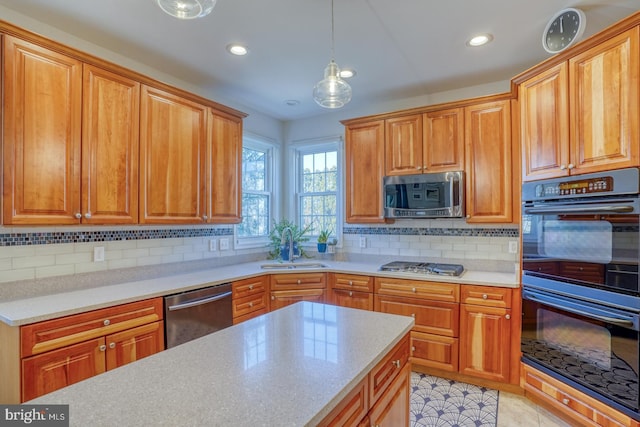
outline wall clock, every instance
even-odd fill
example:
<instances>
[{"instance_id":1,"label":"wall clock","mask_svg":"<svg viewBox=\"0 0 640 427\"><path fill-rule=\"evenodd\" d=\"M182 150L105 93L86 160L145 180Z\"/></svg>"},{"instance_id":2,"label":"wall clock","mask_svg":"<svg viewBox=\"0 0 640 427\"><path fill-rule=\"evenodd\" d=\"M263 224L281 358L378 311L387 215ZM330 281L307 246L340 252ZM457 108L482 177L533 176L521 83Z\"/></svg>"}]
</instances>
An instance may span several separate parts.
<instances>
[{"instance_id":1,"label":"wall clock","mask_svg":"<svg viewBox=\"0 0 640 427\"><path fill-rule=\"evenodd\" d=\"M583 34L586 26L586 18L585 14L582 10L574 8L567 8L560 11L553 16L547 24L542 37L542 45L547 52L554 54L563 51L577 42Z\"/></svg>"}]
</instances>

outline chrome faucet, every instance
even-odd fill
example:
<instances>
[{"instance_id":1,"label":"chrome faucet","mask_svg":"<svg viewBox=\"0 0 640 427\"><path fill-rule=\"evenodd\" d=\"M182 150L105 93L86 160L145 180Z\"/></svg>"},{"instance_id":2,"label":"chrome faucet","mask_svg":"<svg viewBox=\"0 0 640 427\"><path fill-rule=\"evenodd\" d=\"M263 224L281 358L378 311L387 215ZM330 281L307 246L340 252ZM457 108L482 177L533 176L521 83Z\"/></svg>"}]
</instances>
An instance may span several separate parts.
<instances>
[{"instance_id":1,"label":"chrome faucet","mask_svg":"<svg viewBox=\"0 0 640 427\"><path fill-rule=\"evenodd\" d=\"M289 262L293 262L294 260L294 251L293 232L291 228L290 227L286 227L282 230L281 241L281 246L284 246L288 241L288 246ZM287 232L289 234L289 238L287 241L286 236Z\"/></svg>"}]
</instances>

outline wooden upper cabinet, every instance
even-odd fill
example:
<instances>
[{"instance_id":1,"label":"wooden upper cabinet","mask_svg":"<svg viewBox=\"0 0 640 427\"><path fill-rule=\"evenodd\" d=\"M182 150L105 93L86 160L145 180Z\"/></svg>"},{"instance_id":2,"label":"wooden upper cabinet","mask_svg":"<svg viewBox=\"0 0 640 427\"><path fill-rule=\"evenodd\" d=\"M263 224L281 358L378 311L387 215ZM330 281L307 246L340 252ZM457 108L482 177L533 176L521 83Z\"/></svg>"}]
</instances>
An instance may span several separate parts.
<instances>
[{"instance_id":1,"label":"wooden upper cabinet","mask_svg":"<svg viewBox=\"0 0 640 427\"><path fill-rule=\"evenodd\" d=\"M210 109L208 122L209 128L208 135L209 137L207 163L206 213L208 222L223 223L241 223L241 199L242 151L242 119Z\"/></svg>"},{"instance_id":2,"label":"wooden upper cabinet","mask_svg":"<svg viewBox=\"0 0 640 427\"><path fill-rule=\"evenodd\" d=\"M82 223L138 223L139 108L140 100L140 83L109 71L84 64L83 107L82 170Z\"/></svg>"},{"instance_id":3,"label":"wooden upper cabinet","mask_svg":"<svg viewBox=\"0 0 640 427\"><path fill-rule=\"evenodd\" d=\"M465 108L466 194L466 200L467 222L472 223L479 223L500 222L509 223L513 221L512 196L512 168L511 128L510 99L487 102L471 106Z\"/></svg>"},{"instance_id":4,"label":"wooden upper cabinet","mask_svg":"<svg viewBox=\"0 0 640 427\"><path fill-rule=\"evenodd\" d=\"M370 122L354 124L347 124L345 134L346 184L346 223L381 223L385 222L383 211L382 179L384 175L384 146L385 124L383 119Z\"/></svg>"},{"instance_id":5,"label":"wooden upper cabinet","mask_svg":"<svg viewBox=\"0 0 640 427\"><path fill-rule=\"evenodd\" d=\"M3 79L4 100L3 151L4 224L77 224L80 220L75 216L80 214L80 172L82 77L82 63L69 57L25 41L6 35L3 38L4 50Z\"/></svg>"},{"instance_id":6,"label":"wooden upper cabinet","mask_svg":"<svg viewBox=\"0 0 640 427\"><path fill-rule=\"evenodd\" d=\"M522 161L522 173L524 181L568 175L569 153L569 115L568 92L568 64L563 62L537 75L519 85L520 122L521 142L523 152Z\"/></svg>"},{"instance_id":7,"label":"wooden upper cabinet","mask_svg":"<svg viewBox=\"0 0 640 427\"><path fill-rule=\"evenodd\" d=\"M424 113L423 121L424 142L423 155L423 172L439 172L460 170L464 169L464 108L454 108L452 109L441 110Z\"/></svg>"},{"instance_id":8,"label":"wooden upper cabinet","mask_svg":"<svg viewBox=\"0 0 640 427\"><path fill-rule=\"evenodd\" d=\"M204 219L204 183L207 119L207 107L182 97L143 84L141 91L140 147L140 223L202 223Z\"/></svg>"},{"instance_id":9,"label":"wooden upper cabinet","mask_svg":"<svg viewBox=\"0 0 640 427\"><path fill-rule=\"evenodd\" d=\"M423 167L422 144L423 146L422 115L420 114L413 115L389 119L385 120L386 134L385 147L385 175L401 175L421 173Z\"/></svg>"},{"instance_id":10,"label":"wooden upper cabinet","mask_svg":"<svg viewBox=\"0 0 640 427\"><path fill-rule=\"evenodd\" d=\"M640 67L640 27L635 27L574 57L569 60L569 83L571 106L570 125L571 157L572 165L577 173L595 172L615 168L634 167L639 165L639 110L640 97L638 75Z\"/></svg>"}]
</instances>

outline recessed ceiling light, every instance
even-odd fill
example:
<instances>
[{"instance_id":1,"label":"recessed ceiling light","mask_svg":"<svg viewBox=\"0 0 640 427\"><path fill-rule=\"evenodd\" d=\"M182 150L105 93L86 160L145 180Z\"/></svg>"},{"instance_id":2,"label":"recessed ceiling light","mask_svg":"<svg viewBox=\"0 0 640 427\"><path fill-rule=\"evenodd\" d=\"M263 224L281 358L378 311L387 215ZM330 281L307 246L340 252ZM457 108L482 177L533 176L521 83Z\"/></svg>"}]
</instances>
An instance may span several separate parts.
<instances>
[{"instance_id":1,"label":"recessed ceiling light","mask_svg":"<svg viewBox=\"0 0 640 427\"><path fill-rule=\"evenodd\" d=\"M492 35L487 33L488 34L481 34L474 36L470 39L467 41L467 45L473 47L481 46L486 44L492 41L493 40L493 36Z\"/></svg>"},{"instance_id":2,"label":"recessed ceiling light","mask_svg":"<svg viewBox=\"0 0 640 427\"><path fill-rule=\"evenodd\" d=\"M291 99L289 100L285 100L284 103L288 106L296 106L300 104L300 101L298 100Z\"/></svg>"},{"instance_id":3,"label":"recessed ceiling light","mask_svg":"<svg viewBox=\"0 0 640 427\"><path fill-rule=\"evenodd\" d=\"M239 44L229 44L227 47L228 52L232 54L237 56L241 56L245 55L249 52L248 51L247 47Z\"/></svg>"},{"instance_id":4,"label":"recessed ceiling light","mask_svg":"<svg viewBox=\"0 0 640 427\"><path fill-rule=\"evenodd\" d=\"M356 75L356 71L352 69L342 69L339 74L340 77L344 79L347 79L355 76Z\"/></svg>"}]
</instances>

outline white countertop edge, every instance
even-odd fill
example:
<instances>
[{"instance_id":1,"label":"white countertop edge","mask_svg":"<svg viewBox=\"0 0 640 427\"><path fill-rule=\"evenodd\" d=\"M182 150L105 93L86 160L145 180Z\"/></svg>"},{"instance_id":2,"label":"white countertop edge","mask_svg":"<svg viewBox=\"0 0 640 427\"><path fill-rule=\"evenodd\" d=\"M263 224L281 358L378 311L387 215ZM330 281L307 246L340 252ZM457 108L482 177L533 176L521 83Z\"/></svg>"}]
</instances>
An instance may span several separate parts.
<instances>
[{"instance_id":1,"label":"white countertop edge","mask_svg":"<svg viewBox=\"0 0 640 427\"><path fill-rule=\"evenodd\" d=\"M380 264L369 264L360 262L320 261L328 267L322 268L284 269L262 269L260 265L274 262L260 261L212 268L189 273L72 291L8 301L0 303L0 320L10 326L18 326L141 300L173 294L266 274L296 274L312 272L330 272L407 279L424 281L518 288L519 284L515 274L483 271L466 271L459 277L443 276L425 276L412 273L384 272L378 270Z\"/></svg>"}]
</instances>

